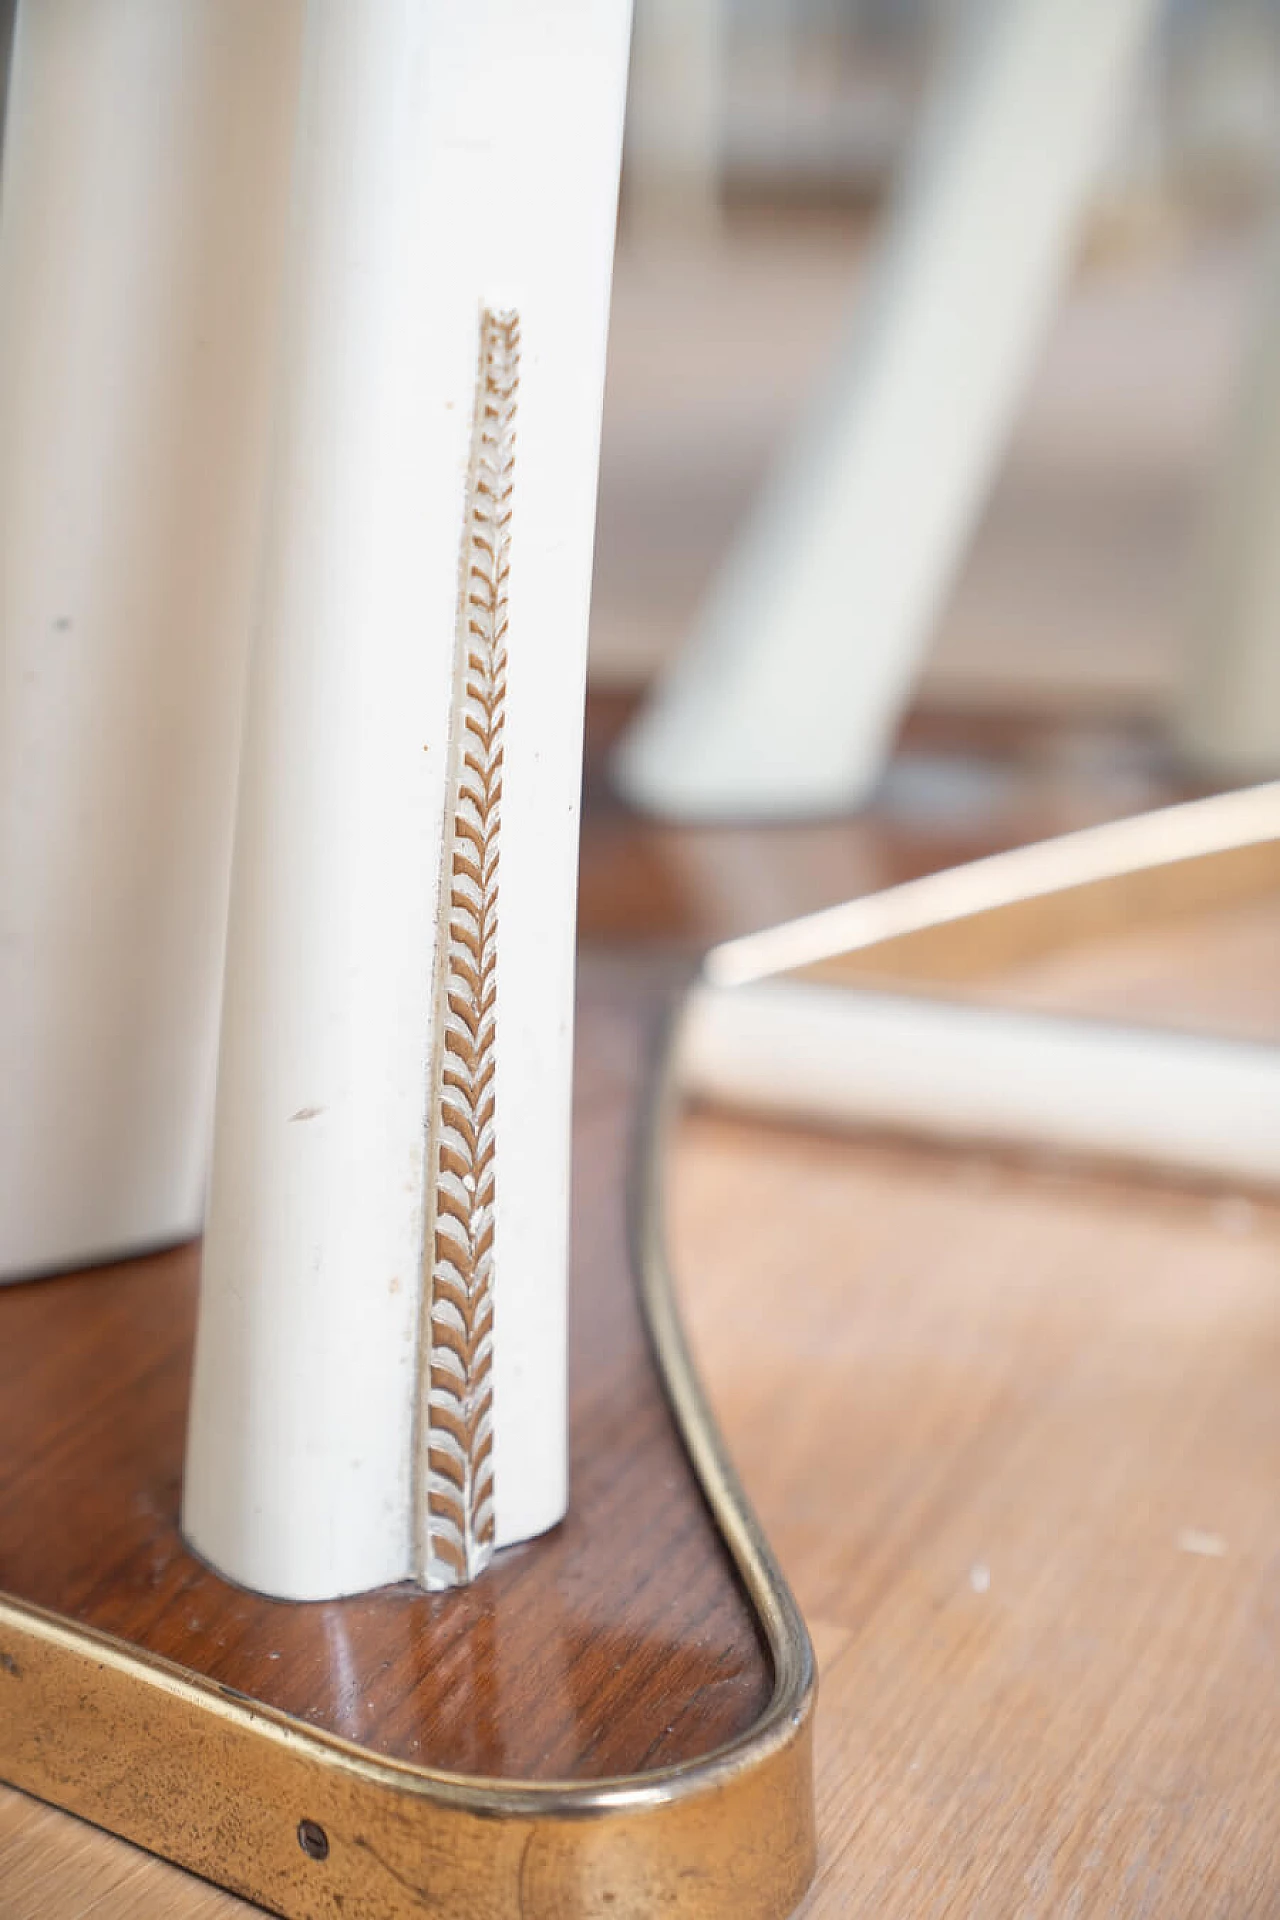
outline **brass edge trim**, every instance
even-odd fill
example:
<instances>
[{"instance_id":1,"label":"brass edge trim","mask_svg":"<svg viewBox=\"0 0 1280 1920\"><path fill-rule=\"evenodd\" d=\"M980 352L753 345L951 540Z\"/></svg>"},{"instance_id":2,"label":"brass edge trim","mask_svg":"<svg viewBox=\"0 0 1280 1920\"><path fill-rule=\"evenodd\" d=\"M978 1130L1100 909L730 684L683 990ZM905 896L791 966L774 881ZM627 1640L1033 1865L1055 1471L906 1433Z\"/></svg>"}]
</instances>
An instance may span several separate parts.
<instances>
[{"instance_id":1,"label":"brass edge trim","mask_svg":"<svg viewBox=\"0 0 1280 1920\"><path fill-rule=\"evenodd\" d=\"M818 964L842 952L864 951L929 933L938 928L1114 879L1255 846L1280 837L1280 780L1161 808L1045 839L921 876L725 942L711 949L702 964L705 984L718 989L732 988Z\"/></svg>"},{"instance_id":2,"label":"brass edge trim","mask_svg":"<svg viewBox=\"0 0 1280 1920\"><path fill-rule=\"evenodd\" d=\"M694 1762L596 1781L513 1782L451 1773L379 1756L114 1638L17 1598L0 1593L0 1630L34 1663L43 1698L64 1703L57 1727L0 1712L0 1776L283 1914L342 1912L341 1896L324 1890L303 1850L287 1861L263 1848L264 1795L274 1831L297 1804L299 1770L373 1828L397 1858L418 1839L403 1829L407 1798L436 1823L429 1837L433 1867L468 1872L478 1914L529 1916L595 1911L561 1904L607 1884L622 1916L662 1909L698 1920L784 1920L812 1877L815 1853L811 1759L816 1664L803 1619L731 1466L694 1367L681 1322L663 1236L663 1160L679 1097L675 1044L682 1007L671 1022L641 1135L633 1221L638 1290L658 1370L691 1465L756 1616L774 1672L770 1701L752 1728ZM235 1762L206 1811L196 1782L139 1810L129 1766L130 1749L154 1771L168 1735L181 1744L221 1738ZM459 1894L417 1885L356 1832L362 1866L379 1884L357 1883L369 1915L446 1913ZM516 1823L523 1832L518 1871L493 1843L493 1822ZM21 1664L0 1642L0 1688ZM242 1824L228 1843L228 1804ZM538 1869L537 1839L549 1858Z\"/></svg>"},{"instance_id":3,"label":"brass edge trim","mask_svg":"<svg viewBox=\"0 0 1280 1920\"><path fill-rule=\"evenodd\" d=\"M718 1530L731 1555L764 1633L775 1676L771 1700L752 1730L719 1751L728 1757L747 1744L799 1724L811 1714L816 1698L816 1663L804 1619L745 1493L722 1440L691 1355L680 1314L665 1239L665 1166L670 1135L682 1098L679 1071L681 1029L695 991L705 983L705 966L669 1018L640 1139L632 1234L638 1289L655 1358L677 1427Z\"/></svg>"}]
</instances>

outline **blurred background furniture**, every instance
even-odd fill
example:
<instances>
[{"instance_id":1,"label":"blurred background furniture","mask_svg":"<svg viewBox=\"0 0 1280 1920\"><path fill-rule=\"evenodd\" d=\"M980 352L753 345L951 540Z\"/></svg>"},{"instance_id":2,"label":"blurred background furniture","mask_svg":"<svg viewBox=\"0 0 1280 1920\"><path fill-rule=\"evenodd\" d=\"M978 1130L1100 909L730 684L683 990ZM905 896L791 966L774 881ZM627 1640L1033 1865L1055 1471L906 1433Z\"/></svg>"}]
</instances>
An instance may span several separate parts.
<instances>
[{"instance_id":1,"label":"blurred background furniture","mask_svg":"<svg viewBox=\"0 0 1280 1920\"><path fill-rule=\"evenodd\" d=\"M951 20L947 51L907 169L835 373L820 383L804 429L779 464L705 594L687 643L667 657L656 688L618 753L618 777L630 798L661 813L707 818L820 812L854 804L873 786L958 573L1007 440L1083 216L1101 202L1115 229L1186 192L1186 176L1262 180L1274 171L1274 148L1256 104L1275 83L1274 20L1260 7L1231 6L1208 22L1190 10L997 6L976 1ZM1202 622L1216 631L1199 652L1236 656L1241 597L1221 594ZM1239 471L1216 518L1249 515ZM1237 682L1224 657L1209 669L1218 686Z\"/></svg>"}]
</instances>

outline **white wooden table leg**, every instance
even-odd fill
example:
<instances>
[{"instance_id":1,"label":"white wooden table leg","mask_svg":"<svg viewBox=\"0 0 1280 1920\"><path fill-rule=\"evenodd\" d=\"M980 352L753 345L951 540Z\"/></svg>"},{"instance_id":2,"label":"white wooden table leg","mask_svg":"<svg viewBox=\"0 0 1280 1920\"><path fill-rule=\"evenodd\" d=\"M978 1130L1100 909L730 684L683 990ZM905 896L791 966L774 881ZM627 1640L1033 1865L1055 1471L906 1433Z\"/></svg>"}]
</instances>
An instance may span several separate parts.
<instances>
[{"instance_id":1,"label":"white wooden table leg","mask_svg":"<svg viewBox=\"0 0 1280 1920\"><path fill-rule=\"evenodd\" d=\"M627 797L656 812L694 817L794 815L851 806L873 782L1005 440L1030 363L1045 329L1087 188L1099 165L1129 64L1153 11L1153 0L997 0L978 8L924 125L879 262L840 365L747 526L688 645L621 747L615 770Z\"/></svg>"},{"instance_id":2,"label":"white wooden table leg","mask_svg":"<svg viewBox=\"0 0 1280 1920\"><path fill-rule=\"evenodd\" d=\"M249 0L22 0L14 45L0 203L0 1278L100 1259L188 1235L198 1228L207 1160L237 745L266 448L272 331L297 90L298 8Z\"/></svg>"},{"instance_id":3,"label":"white wooden table leg","mask_svg":"<svg viewBox=\"0 0 1280 1920\"><path fill-rule=\"evenodd\" d=\"M626 217L628 229L704 229L717 220L721 203L727 0L637 0L626 149L627 171Z\"/></svg>"},{"instance_id":4,"label":"white wooden table leg","mask_svg":"<svg viewBox=\"0 0 1280 1920\"><path fill-rule=\"evenodd\" d=\"M1280 771L1280 221L1274 230L1255 343L1245 368L1223 467L1211 504L1202 577L1195 600L1194 621L1172 719L1174 739L1191 764L1221 779L1260 777Z\"/></svg>"},{"instance_id":5,"label":"white wooden table leg","mask_svg":"<svg viewBox=\"0 0 1280 1920\"><path fill-rule=\"evenodd\" d=\"M287 1598L333 1596L413 1575L434 1586L471 1578L498 1545L553 1525L566 1504L565 1303L574 912L583 676L604 355L628 36L627 0L310 0L286 308L283 380L239 802L212 1176L183 1516L192 1542L229 1577Z\"/></svg>"}]
</instances>

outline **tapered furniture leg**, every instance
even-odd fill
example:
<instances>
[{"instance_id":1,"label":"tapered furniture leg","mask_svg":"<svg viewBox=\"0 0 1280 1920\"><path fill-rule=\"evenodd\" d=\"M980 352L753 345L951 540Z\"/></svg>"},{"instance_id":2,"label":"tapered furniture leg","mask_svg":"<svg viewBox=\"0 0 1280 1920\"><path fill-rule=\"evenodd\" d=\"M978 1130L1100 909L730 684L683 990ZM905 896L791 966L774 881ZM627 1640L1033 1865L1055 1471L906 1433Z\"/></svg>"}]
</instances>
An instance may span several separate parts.
<instances>
[{"instance_id":1,"label":"tapered furniture leg","mask_svg":"<svg viewBox=\"0 0 1280 1920\"><path fill-rule=\"evenodd\" d=\"M993 0L976 9L923 128L879 261L841 361L733 552L695 633L619 750L616 776L629 799L658 813L693 817L800 815L854 806L875 780L936 616L977 516L1053 304L1086 191L1103 156L1115 109L1154 0Z\"/></svg>"},{"instance_id":2,"label":"tapered furniture leg","mask_svg":"<svg viewBox=\"0 0 1280 1920\"><path fill-rule=\"evenodd\" d=\"M636 5L627 140L627 224L629 230L696 231L714 224L721 209L723 118L727 24L725 0L639 0Z\"/></svg>"},{"instance_id":3,"label":"tapered furniture leg","mask_svg":"<svg viewBox=\"0 0 1280 1920\"><path fill-rule=\"evenodd\" d=\"M0 1137L0 1280L87 1262L191 1235L199 1223L207 1160L238 731L265 459L272 329L296 100L299 10L286 0L23 0L17 15L0 194Z\"/></svg>"},{"instance_id":4,"label":"tapered furniture leg","mask_svg":"<svg viewBox=\"0 0 1280 1920\"><path fill-rule=\"evenodd\" d=\"M237 823L214 1152L183 1510L189 1539L222 1573L289 1599L338 1595L409 1577L437 1586L471 1579L496 1546L550 1527L565 1510L565 1292L574 902L585 642L605 339L628 38L627 0L309 0L281 384Z\"/></svg>"},{"instance_id":5,"label":"tapered furniture leg","mask_svg":"<svg viewBox=\"0 0 1280 1920\"><path fill-rule=\"evenodd\" d=\"M1191 765L1215 777L1234 780L1280 772L1280 221L1272 234L1271 253L1255 340L1245 368L1220 477L1211 502L1201 579L1172 721L1174 740Z\"/></svg>"}]
</instances>

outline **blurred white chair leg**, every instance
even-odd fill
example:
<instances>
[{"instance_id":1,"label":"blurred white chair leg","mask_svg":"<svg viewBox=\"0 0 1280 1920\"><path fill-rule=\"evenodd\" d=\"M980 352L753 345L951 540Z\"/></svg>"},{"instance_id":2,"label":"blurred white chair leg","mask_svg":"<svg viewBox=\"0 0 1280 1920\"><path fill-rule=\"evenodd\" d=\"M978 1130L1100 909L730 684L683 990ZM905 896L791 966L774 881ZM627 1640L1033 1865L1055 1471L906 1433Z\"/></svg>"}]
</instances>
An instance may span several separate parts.
<instances>
[{"instance_id":1,"label":"blurred white chair leg","mask_svg":"<svg viewBox=\"0 0 1280 1920\"><path fill-rule=\"evenodd\" d=\"M1234 422L1206 530L1204 569L1171 726L1176 744L1192 766L1223 780L1258 778L1280 770L1280 224L1273 231L1259 327L1242 378Z\"/></svg>"},{"instance_id":2,"label":"blurred white chair leg","mask_svg":"<svg viewBox=\"0 0 1280 1920\"><path fill-rule=\"evenodd\" d=\"M636 0L626 132L626 222L629 236L704 232L718 220L721 203L722 133L727 0Z\"/></svg>"},{"instance_id":3,"label":"blurred white chair leg","mask_svg":"<svg viewBox=\"0 0 1280 1920\"><path fill-rule=\"evenodd\" d=\"M686 1092L715 1104L803 1125L880 1128L954 1143L975 1142L1102 1156L1193 1175L1280 1185L1280 1049L1235 1039L978 1006L781 980L726 991L700 986L687 1003L681 1036L680 1075Z\"/></svg>"},{"instance_id":4,"label":"blurred white chair leg","mask_svg":"<svg viewBox=\"0 0 1280 1920\"><path fill-rule=\"evenodd\" d=\"M839 366L744 532L693 635L622 745L615 764L619 785L636 804L665 815L707 818L812 814L854 806L873 784L1007 436L1030 364L1044 334L1088 189L1106 152L1115 113L1157 0L999 0L979 9L939 89L890 222L883 254Z\"/></svg>"},{"instance_id":5,"label":"blurred white chair leg","mask_svg":"<svg viewBox=\"0 0 1280 1920\"><path fill-rule=\"evenodd\" d=\"M207 1163L237 748L267 438L275 298L296 104L298 7L250 0L22 0L14 40L0 204L0 1279L119 1255L197 1231Z\"/></svg>"}]
</instances>

